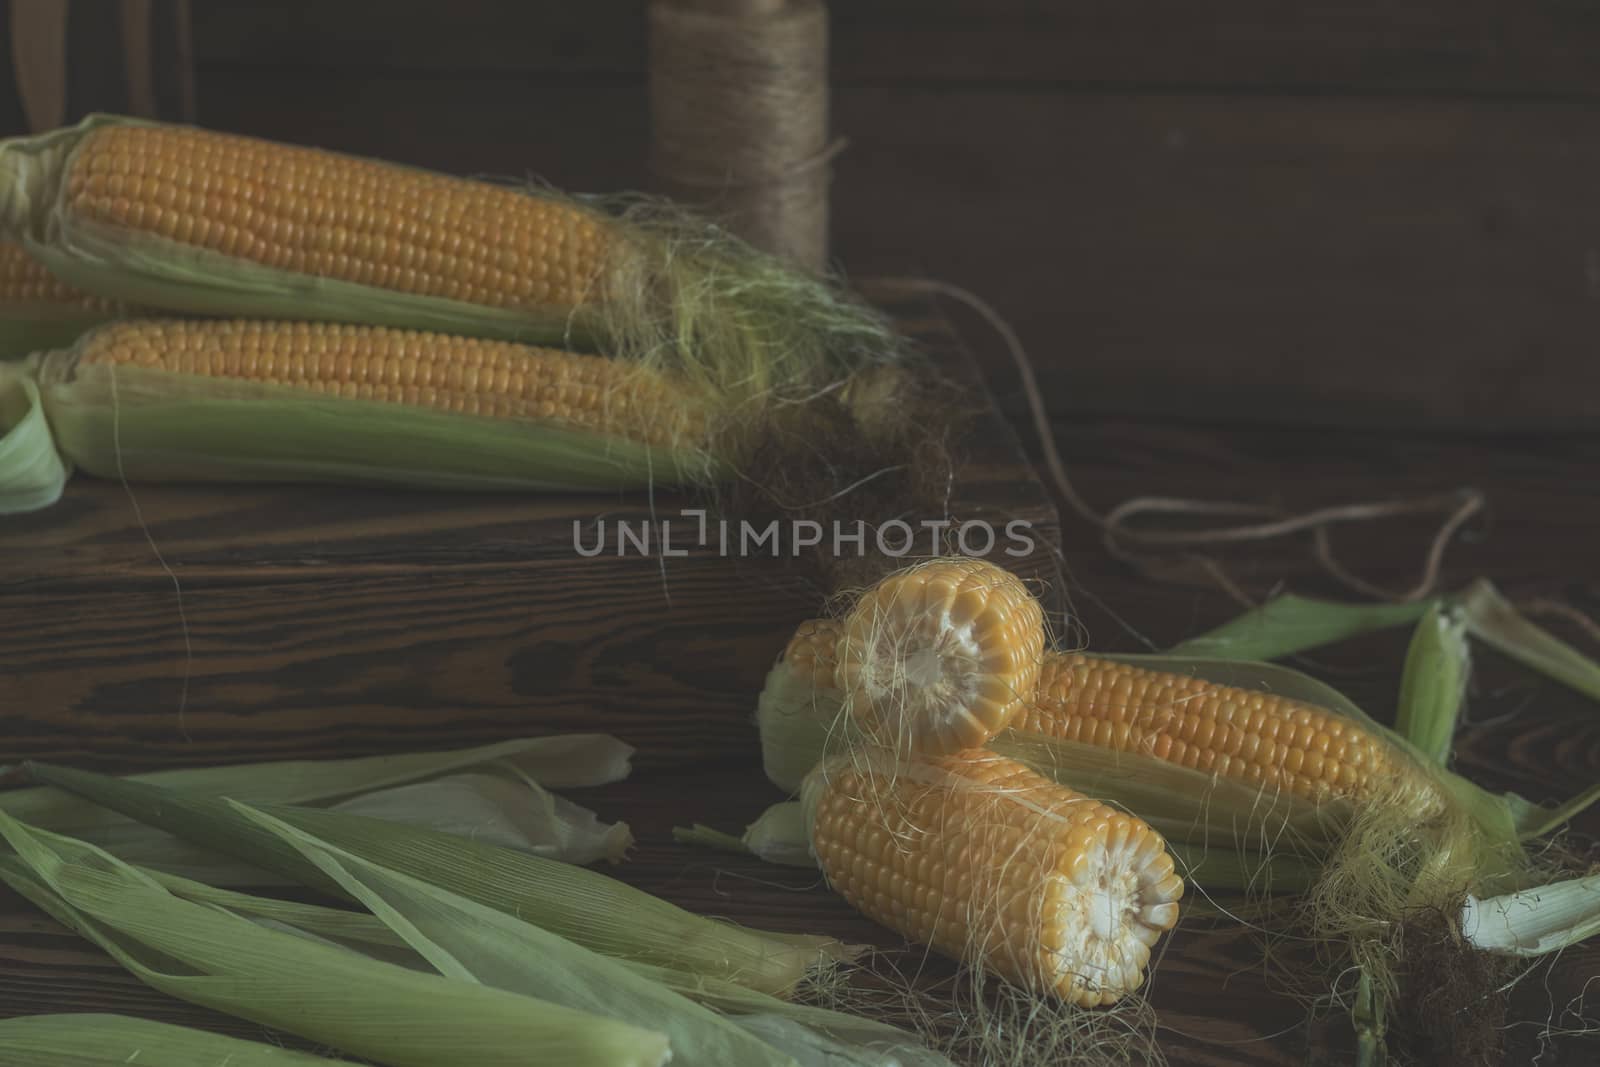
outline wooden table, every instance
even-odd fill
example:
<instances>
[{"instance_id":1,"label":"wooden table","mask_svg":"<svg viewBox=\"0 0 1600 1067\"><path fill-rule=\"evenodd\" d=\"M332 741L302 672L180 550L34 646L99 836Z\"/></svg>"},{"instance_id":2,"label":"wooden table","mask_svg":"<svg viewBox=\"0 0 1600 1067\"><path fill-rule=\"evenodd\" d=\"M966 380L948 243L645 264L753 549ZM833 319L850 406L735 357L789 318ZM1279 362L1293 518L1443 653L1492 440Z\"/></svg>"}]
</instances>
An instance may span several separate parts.
<instances>
[{"instance_id":1,"label":"wooden table","mask_svg":"<svg viewBox=\"0 0 1600 1067\"><path fill-rule=\"evenodd\" d=\"M185 722L178 722L171 584L130 522L101 523L120 488L98 485L94 502L69 497L59 552L85 562L77 587L19 577L19 541L43 552L37 533L0 532L9 561L0 580L0 725L9 757L38 754L114 769L284 756L329 756L483 741L537 730L612 729L642 748L633 780L577 796L606 816L630 821L641 843L617 876L690 908L778 929L820 931L891 947L897 939L854 914L810 874L672 844L670 828L697 820L736 830L778 797L759 772L755 733L746 723L760 676L814 592L773 581L778 593L736 621L716 615L725 589L708 580L667 581L675 605L696 631L628 621L641 599L664 596L655 568L613 569L598 582L570 559L541 590L505 582L532 569L523 523L539 506L501 501L317 492L298 497L307 520L285 527L266 491L140 490L139 498L168 562L182 575L194 654ZM1082 492L1102 507L1143 492L1310 505L1475 485L1489 493L1491 515L1450 551L1447 586L1488 574L1516 599L1554 597L1599 612L1600 437L1469 439L1078 420L1055 430ZM1168 944L1151 988L1163 1047L1173 1065L1350 1063L1349 1020L1339 1013L1312 1018L1262 971L1259 940L1241 929L1205 933L1187 920ZM1456 762L1471 777L1543 800L1571 795L1600 777L1600 714L1579 697L1483 653ZM0 895L0 1015L69 1010L122 1011L260 1037L260 1029L161 997L13 897ZM1218 592L1147 583L1109 559L1086 523L1066 521L1063 533L1073 615L1095 649L1133 651L1167 645L1232 616L1237 608ZM1380 718L1390 717L1406 633L1385 634L1321 653L1308 668L1340 686ZM1404 524L1340 532L1339 548L1370 576L1397 586L1407 582L1429 531ZM1259 592L1282 580L1301 593L1331 593L1310 565L1305 543L1234 553L1233 576ZM1600 970L1600 953L1573 952L1544 980L1519 986L1516 1010L1541 1021ZM110 659L73 654L119 611L145 618L153 637ZM1600 1045L1569 1039L1551 1046L1541 1064L1594 1064ZM76 598L79 622L38 630L29 613L54 611L59 598ZM1039 508L1028 481L990 472L1021 509ZM609 648L639 666L631 677L594 669ZM1506 1064L1529 1062L1532 1027L1519 1027ZM75 674L74 706L39 698ZM393 650L412 645L429 650L422 664L403 662ZM416 678L440 674L477 681L417 687ZM213 540L220 524L252 535L226 545ZM294 599L317 582L321 615ZM326 646L354 640L364 651L340 658ZM584 699L565 697L564 677L576 680ZM1600 826L1592 812L1577 829L1592 836ZM414 641L418 624L446 628ZM1584 635L1551 624L1583 647ZM407 612L427 603L425 621Z\"/></svg>"}]
</instances>

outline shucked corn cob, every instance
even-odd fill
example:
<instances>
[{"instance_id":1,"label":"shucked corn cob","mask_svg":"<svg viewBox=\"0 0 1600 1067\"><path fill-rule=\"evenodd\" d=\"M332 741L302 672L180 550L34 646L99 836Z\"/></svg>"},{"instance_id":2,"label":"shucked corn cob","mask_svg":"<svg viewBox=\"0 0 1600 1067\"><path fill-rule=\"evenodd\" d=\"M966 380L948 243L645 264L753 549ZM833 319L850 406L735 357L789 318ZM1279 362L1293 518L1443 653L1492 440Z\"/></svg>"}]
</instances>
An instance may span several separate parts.
<instances>
[{"instance_id":1,"label":"shucked corn cob","mask_svg":"<svg viewBox=\"0 0 1600 1067\"><path fill-rule=\"evenodd\" d=\"M1315 801L1330 797L1366 798L1392 785L1395 776L1409 771L1405 757L1359 724L1323 708L1265 693L1220 685L1194 677L1144 669L1080 653L1043 653L1036 688L1008 724L1016 734L1086 743L1118 751L1135 752L1272 790L1282 789ZM832 683L834 703L843 698L844 682L835 651L846 642L844 626L834 620L812 620L801 625L784 654L784 664L822 689Z\"/></svg>"},{"instance_id":2,"label":"shucked corn cob","mask_svg":"<svg viewBox=\"0 0 1600 1067\"><path fill-rule=\"evenodd\" d=\"M955 957L977 963L1033 991L1084 1005L1109 1004L1140 985L1155 940L1176 923L1183 886L1161 837L1142 822L1044 778L1015 761L979 751L880 765L843 759L819 769L808 784L813 849L832 886L867 916Z\"/></svg>"},{"instance_id":3,"label":"shucked corn cob","mask_svg":"<svg viewBox=\"0 0 1600 1067\"><path fill-rule=\"evenodd\" d=\"M1043 618L1039 604L1015 575L980 559L942 560L893 574L864 594L846 619L835 649L837 686L846 693L853 712L870 738L901 752L947 753L980 745L1004 727L1031 696L1036 686L1044 641Z\"/></svg>"}]
</instances>

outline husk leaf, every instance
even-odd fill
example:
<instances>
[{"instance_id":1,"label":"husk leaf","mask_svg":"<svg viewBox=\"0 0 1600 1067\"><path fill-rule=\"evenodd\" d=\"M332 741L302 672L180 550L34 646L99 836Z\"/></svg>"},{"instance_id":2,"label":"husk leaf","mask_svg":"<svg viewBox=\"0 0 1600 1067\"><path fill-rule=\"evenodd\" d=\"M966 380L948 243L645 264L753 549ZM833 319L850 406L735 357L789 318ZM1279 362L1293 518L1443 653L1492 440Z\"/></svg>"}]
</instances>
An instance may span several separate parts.
<instances>
[{"instance_id":1,"label":"husk leaf","mask_svg":"<svg viewBox=\"0 0 1600 1067\"><path fill-rule=\"evenodd\" d=\"M1600 665L1526 618L1511 605L1489 581L1480 579L1467 589L1457 601L1469 633L1500 652L1594 700L1600 701Z\"/></svg>"},{"instance_id":2,"label":"husk leaf","mask_svg":"<svg viewBox=\"0 0 1600 1067\"><path fill-rule=\"evenodd\" d=\"M1465 696L1471 663L1462 613L1442 604L1433 604L1419 620L1407 653L1398 700L1395 731L1412 743L1425 758L1437 765L1443 765L1448 759Z\"/></svg>"},{"instance_id":3,"label":"husk leaf","mask_svg":"<svg viewBox=\"0 0 1600 1067\"><path fill-rule=\"evenodd\" d=\"M149 878L91 845L32 829L0 813L0 833L17 853L0 859L0 878L111 954L134 975L161 992L397 1067L451 1067L462 1062L521 1067L532 1058L567 1064L625 1067L664 1064L670 1053L663 1035L491 988L426 975L265 927L212 908L180 900Z\"/></svg>"},{"instance_id":4,"label":"husk leaf","mask_svg":"<svg viewBox=\"0 0 1600 1067\"><path fill-rule=\"evenodd\" d=\"M22 1067L126 1067L134 1063L155 1067L335 1067L350 1062L199 1030L120 1015L93 1013L63 1013L0 1019L0 1062Z\"/></svg>"},{"instance_id":5,"label":"husk leaf","mask_svg":"<svg viewBox=\"0 0 1600 1067\"><path fill-rule=\"evenodd\" d=\"M633 748L606 734L569 734L507 741L466 749L315 761L280 761L161 771L132 776L131 780L199 795L226 796L249 803L321 806L466 771L504 771L535 790L527 803L539 805L537 785L558 788L603 785L627 777ZM126 861L218 886L263 886L286 881L283 877L226 854L184 840L69 793L48 786L0 792L0 810L32 825L85 839ZM387 806L394 817L407 822L437 812L402 802ZM580 853L562 850L558 857L573 863ZM573 815L579 830L587 824L582 815ZM586 839L573 842L587 850Z\"/></svg>"},{"instance_id":6,"label":"husk leaf","mask_svg":"<svg viewBox=\"0 0 1600 1067\"><path fill-rule=\"evenodd\" d=\"M59 499L70 476L70 470L56 448L37 385L25 365L0 363L0 515L25 513L51 506Z\"/></svg>"},{"instance_id":7,"label":"husk leaf","mask_svg":"<svg viewBox=\"0 0 1600 1067\"><path fill-rule=\"evenodd\" d=\"M1540 956L1572 946L1600 933L1600 873L1483 899L1469 896L1463 909L1460 929L1468 942L1483 950L1524 957Z\"/></svg>"},{"instance_id":8,"label":"husk leaf","mask_svg":"<svg viewBox=\"0 0 1600 1067\"><path fill-rule=\"evenodd\" d=\"M711 1067L734 1063L756 1067L794 1067L794 1061L745 1033L725 1019L625 967L616 960L594 953L543 929L450 892L367 861L255 809L235 804L237 811L296 850L341 886L446 977L479 983L649 1028L668 1035L674 1060L688 1067Z\"/></svg>"},{"instance_id":9,"label":"husk leaf","mask_svg":"<svg viewBox=\"0 0 1600 1067\"><path fill-rule=\"evenodd\" d=\"M827 939L770 934L701 917L591 870L434 831L309 808L256 805L267 814L360 857L530 921L599 952L733 980L772 993L786 993L812 969L840 951ZM345 896L344 888L292 848L241 815L224 801L166 791L139 783L46 765L31 765L35 777L202 844L238 856L332 895Z\"/></svg>"},{"instance_id":10,"label":"husk leaf","mask_svg":"<svg viewBox=\"0 0 1600 1067\"><path fill-rule=\"evenodd\" d=\"M1415 622L1431 604L1427 601L1399 604L1347 603L1324 601L1284 593L1216 628L1182 642L1167 651L1169 655L1213 659L1272 660L1328 645L1369 632Z\"/></svg>"}]
</instances>

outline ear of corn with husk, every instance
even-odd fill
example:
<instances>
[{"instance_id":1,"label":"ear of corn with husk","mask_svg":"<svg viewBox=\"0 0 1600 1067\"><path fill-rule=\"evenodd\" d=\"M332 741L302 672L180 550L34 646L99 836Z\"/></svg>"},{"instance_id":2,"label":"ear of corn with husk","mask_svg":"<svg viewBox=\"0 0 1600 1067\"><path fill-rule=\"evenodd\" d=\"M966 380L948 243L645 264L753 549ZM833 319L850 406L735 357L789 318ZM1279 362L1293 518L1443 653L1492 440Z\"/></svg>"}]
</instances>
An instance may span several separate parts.
<instances>
[{"instance_id":1,"label":"ear of corn with husk","mask_svg":"<svg viewBox=\"0 0 1600 1067\"><path fill-rule=\"evenodd\" d=\"M747 402L771 400L771 394L813 390L856 367L901 358L882 320L823 280L797 273L703 223L638 200L613 213L548 190L456 178L384 162L193 128L99 114L73 127L0 143L0 238L14 239L64 282L101 296L201 314L342 321L589 349L679 370L692 385Z\"/></svg>"},{"instance_id":2,"label":"ear of corn with husk","mask_svg":"<svg viewBox=\"0 0 1600 1067\"><path fill-rule=\"evenodd\" d=\"M713 412L658 371L619 361L509 343L370 327L313 323L140 319L100 326L66 350L36 355L23 365L0 366L0 389L36 398L58 450L68 463L96 476L122 480L302 481L486 490L603 489L717 481L723 470L713 454ZM20 492L0 508L24 511L39 501Z\"/></svg>"}]
</instances>

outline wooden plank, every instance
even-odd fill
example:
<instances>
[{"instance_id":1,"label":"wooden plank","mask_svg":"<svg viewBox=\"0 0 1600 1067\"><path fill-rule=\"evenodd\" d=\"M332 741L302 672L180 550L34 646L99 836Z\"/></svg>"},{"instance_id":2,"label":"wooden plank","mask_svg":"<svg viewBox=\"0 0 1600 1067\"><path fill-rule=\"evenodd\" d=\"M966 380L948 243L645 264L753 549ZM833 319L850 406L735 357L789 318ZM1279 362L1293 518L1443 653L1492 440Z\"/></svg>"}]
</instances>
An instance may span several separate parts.
<instances>
[{"instance_id":1,"label":"wooden plank","mask_svg":"<svg viewBox=\"0 0 1600 1067\"><path fill-rule=\"evenodd\" d=\"M1495 520L1452 548L1446 559L1447 588L1489 574L1515 599L1557 596L1590 613L1600 611L1600 578L1591 549L1600 530L1600 505L1571 487L1588 484L1600 457L1600 438L1488 438L1201 427L1102 419L1074 419L1055 426L1067 463L1085 496L1104 507L1136 493L1178 493L1214 499L1272 499L1296 507L1475 483L1488 493ZM809 874L671 845L670 827L697 820L735 829L777 796L759 775L748 743L716 764L651 762L630 782L576 794L606 817L629 819L642 841L632 861L610 870L622 878L696 910L780 929L829 932L895 949L896 939L854 915ZM1214 931L1189 914L1163 956L1151 988L1165 1053L1174 1067L1296 1067L1350 1063L1348 1019L1339 1010L1309 1015L1262 966L1259 938L1237 926ZM1592 704L1493 655L1480 655L1456 765L1476 780L1543 800L1571 796L1600 774L1600 726ZM0 1015L53 1010L122 1010L261 1038L261 1029L182 1006L146 990L11 897L0 896ZM1237 609L1219 592L1144 583L1104 555L1087 525L1071 520L1065 530L1074 614L1093 648L1130 651L1172 642L1229 618ZM1523 1025L1510 1030L1506 1067L1533 1062L1541 1020L1573 1028L1596 1023L1594 1001L1576 1001L1598 971L1592 950L1564 955L1548 975L1536 971L1514 991ZM1317 653L1310 668L1382 718L1390 717L1407 635L1403 629ZM1351 566L1382 581L1408 578L1426 531L1403 525L1341 530L1336 543ZM1301 592L1328 594L1303 542L1234 551L1233 571L1260 591L1280 581ZM188 744L169 730L102 752L95 765L201 762L218 750ZM708 730L697 703L664 712L655 743L683 756ZM328 755L390 744L368 733L353 737L332 729L306 735L295 752ZM1595 1062L1596 1040L1569 1036L1554 1041L1537 1062L1582 1067ZM504 726L480 717L464 718L448 736L461 745L500 735ZM585 727L629 718L626 706L608 698L597 704ZM1575 828L1580 838L1600 832L1600 813L1591 812ZM732 660L724 645L709 643L693 654ZM76 541L87 546L116 539L85 531ZM936 961L923 974L930 988L945 972ZM404 730L397 742L445 739ZM1580 633L1552 624L1581 647L1592 650ZM165 534L181 542L194 536L180 524ZM913 950L898 958L913 971L921 955ZM0 704L14 719L19 703L7 695ZM411 715L399 693L401 721Z\"/></svg>"},{"instance_id":2,"label":"wooden plank","mask_svg":"<svg viewBox=\"0 0 1600 1067\"><path fill-rule=\"evenodd\" d=\"M762 547L741 559L736 514L727 558L714 525L703 543L694 509L720 514L711 498L666 493L518 496L303 487L135 486L79 477L56 508L6 519L6 553L0 559L0 702L0 747L7 760L44 756L109 767L435 747L465 735L514 737L529 730L591 731L603 707L609 729L641 748L646 766L717 762L752 750L752 695L798 622L821 611L825 593L806 572ZM1026 521L1035 544L1027 558L1000 557L1030 578L1050 578L1059 541L1054 509L1023 461L1015 436L993 413L979 417L954 481L950 514L959 520ZM955 374L968 374L940 319L904 320ZM662 519L673 524L673 557L623 543L619 523L637 532ZM592 551L601 521L608 529L600 556L580 555L575 538ZM700 724L691 735L677 729L685 714Z\"/></svg>"},{"instance_id":3,"label":"wooden plank","mask_svg":"<svg viewBox=\"0 0 1600 1067\"><path fill-rule=\"evenodd\" d=\"M834 180L835 250L854 276L910 273L952 281L986 297L1014 322L1039 368L1051 407L1062 412L1315 424L1533 426L1589 423L1600 329L1600 253L1592 239L1600 218L1591 190L1600 178L1600 146L1589 134L1596 114L1589 104L1237 96L1108 95L871 89L835 93L835 126L852 139ZM569 189L617 189L647 184L642 90L532 85L508 79L425 79L210 71L201 90L208 124L471 173L539 174ZM997 382L1013 383L1007 363L993 361Z\"/></svg>"},{"instance_id":4,"label":"wooden plank","mask_svg":"<svg viewBox=\"0 0 1600 1067\"><path fill-rule=\"evenodd\" d=\"M876 0L871 4L832 3L832 65L838 85L1042 85L1077 88L1270 89L1590 95L1599 85L1592 61L1600 24L1592 5L1577 3L1526 4L1510 0L1357 0L1347 3L1228 0L1199 7L1170 0L1060 4L1033 0ZM312 0L285 0L264 20L246 6L209 2L195 5L198 61L209 70L245 67L383 72L490 73L596 80L638 79L645 64L645 21L635 0L592 0L584 4L459 0L445 13L425 0L320 4Z\"/></svg>"}]
</instances>

